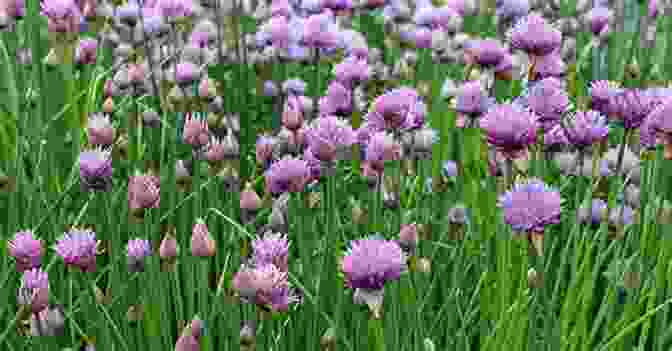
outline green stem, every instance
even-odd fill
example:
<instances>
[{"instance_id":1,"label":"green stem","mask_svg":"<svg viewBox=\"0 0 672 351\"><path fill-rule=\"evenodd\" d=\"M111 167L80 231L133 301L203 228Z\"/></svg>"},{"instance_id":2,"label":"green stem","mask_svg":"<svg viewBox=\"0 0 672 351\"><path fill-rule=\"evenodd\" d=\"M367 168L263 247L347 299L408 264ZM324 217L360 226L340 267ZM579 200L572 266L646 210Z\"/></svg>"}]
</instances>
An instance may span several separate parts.
<instances>
[{"instance_id":1,"label":"green stem","mask_svg":"<svg viewBox=\"0 0 672 351\"><path fill-rule=\"evenodd\" d=\"M371 351L385 351L385 344L383 324L383 319L377 319L371 316L368 322L369 340L369 344L371 348Z\"/></svg>"}]
</instances>

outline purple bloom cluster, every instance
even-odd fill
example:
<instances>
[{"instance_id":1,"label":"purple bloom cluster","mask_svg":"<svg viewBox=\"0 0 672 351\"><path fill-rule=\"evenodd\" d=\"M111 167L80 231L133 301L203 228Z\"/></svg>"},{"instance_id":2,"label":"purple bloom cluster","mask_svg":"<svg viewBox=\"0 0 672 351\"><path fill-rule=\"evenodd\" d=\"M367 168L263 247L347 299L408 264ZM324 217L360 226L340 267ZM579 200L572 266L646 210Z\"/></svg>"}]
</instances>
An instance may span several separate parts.
<instances>
[{"instance_id":1,"label":"purple bloom cluster","mask_svg":"<svg viewBox=\"0 0 672 351\"><path fill-rule=\"evenodd\" d=\"M347 287L353 289L376 290L382 290L386 282L398 280L401 274L406 268L406 255L396 241L389 241L376 237L372 237L363 239L352 241L346 254L341 261L341 270L345 277Z\"/></svg>"},{"instance_id":2,"label":"purple bloom cluster","mask_svg":"<svg viewBox=\"0 0 672 351\"><path fill-rule=\"evenodd\" d=\"M558 191L539 180L532 179L521 183L515 184L512 189L500 197L499 202L499 207L503 210L505 222L516 232L539 233L543 232L546 226L559 223L560 218L562 198Z\"/></svg>"}]
</instances>

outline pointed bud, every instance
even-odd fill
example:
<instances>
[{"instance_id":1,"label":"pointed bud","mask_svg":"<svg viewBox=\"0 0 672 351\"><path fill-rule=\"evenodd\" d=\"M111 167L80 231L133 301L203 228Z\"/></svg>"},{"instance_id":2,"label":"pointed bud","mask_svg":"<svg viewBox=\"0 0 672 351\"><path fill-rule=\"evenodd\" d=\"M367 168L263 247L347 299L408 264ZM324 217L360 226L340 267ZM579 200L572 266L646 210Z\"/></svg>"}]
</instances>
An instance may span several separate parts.
<instances>
[{"instance_id":1,"label":"pointed bud","mask_svg":"<svg viewBox=\"0 0 672 351\"><path fill-rule=\"evenodd\" d=\"M320 342L321 348L321 350L325 351L329 351L337 349L336 348L336 343L337 341L335 329L333 327L329 327L325 332L321 338Z\"/></svg>"},{"instance_id":2,"label":"pointed bud","mask_svg":"<svg viewBox=\"0 0 672 351\"><path fill-rule=\"evenodd\" d=\"M261 199L254 189L252 183L248 182L244 190L240 195L240 208L249 211L257 211L261 206Z\"/></svg>"},{"instance_id":3,"label":"pointed bud","mask_svg":"<svg viewBox=\"0 0 672 351\"><path fill-rule=\"evenodd\" d=\"M113 100L112 97L108 97L103 104L102 108L103 112L110 114L114 112L115 105Z\"/></svg>"},{"instance_id":4,"label":"pointed bud","mask_svg":"<svg viewBox=\"0 0 672 351\"><path fill-rule=\"evenodd\" d=\"M539 289L539 288L543 287L543 274L538 272L533 268L529 268L527 275L528 283L528 287L531 289L535 288Z\"/></svg>"},{"instance_id":5,"label":"pointed bud","mask_svg":"<svg viewBox=\"0 0 672 351\"><path fill-rule=\"evenodd\" d=\"M192 229L191 246L191 252L193 256L202 257L211 257L215 255L216 251L216 244L210 233L206 224L201 218L198 218Z\"/></svg>"}]
</instances>

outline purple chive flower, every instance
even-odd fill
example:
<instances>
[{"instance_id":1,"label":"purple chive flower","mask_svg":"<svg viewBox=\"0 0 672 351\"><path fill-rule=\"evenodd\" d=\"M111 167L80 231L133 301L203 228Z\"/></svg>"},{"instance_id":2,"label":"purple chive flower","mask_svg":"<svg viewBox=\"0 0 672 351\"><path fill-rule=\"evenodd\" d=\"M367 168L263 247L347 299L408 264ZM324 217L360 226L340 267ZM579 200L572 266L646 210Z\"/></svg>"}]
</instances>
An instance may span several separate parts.
<instances>
[{"instance_id":1,"label":"purple chive flower","mask_svg":"<svg viewBox=\"0 0 672 351\"><path fill-rule=\"evenodd\" d=\"M255 304L261 308L275 312L283 312L288 310L290 304L298 302L299 300L293 291L288 281L288 274L272 264L266 264L261 266L243 266L235 275L232 283L233 287L238 293L244 302Z\"/></svg>"},{"instance_id":2,"label":"purple chive flower","mask_svg":"<svg viewBox=\"0 0 672 351\"><path fill-rule=\"evenodd\" d=\"M527 15L530 11L530 5L529 0L496 0L496 15L500 20L505 21L515 21Z\"/></svg>"},{"instance_id":3,"label":"purple chive flower","mask_svg":"<svg viewBox=\"0 0 672 351\"><path fill-rule=\"evenodd\" d=\"M282 115L281 119L282 125L286 128L291 131L296 131L302 127L304 122L303 109L301 105L301 101L298 96L290 95L287 99L284 106Z\"/></svg>"},{"instance_id":4,"label":"purple chive flower","mask_svg":"<svg viewBox=\"0 0 672 351\"><path fill-rule=\"evenodd\" d=\"M128 241L126 248L127 264L129 271L134 272L144 272L145 268L145 259L151 255L151 248L150 244L148 240L144 239L137 238Z\"/></svg>"},{"instance_id":5,"label":"purple chive flower","mask_svg":"<svg viewBox=\"0 0 672 351\"><path fill-rule=\"evenodd\" d=\"M373 101L371 110L367 115L367 120L372 128L379 131L386 130L393 130L406 129L420 111L419 103L420 99L416 90L406 87L402 87L390 91L378 97Z\"/></svg>"},{"instance_id":6,"label":"purple chive flower","mask_svg":"<svg viewBox=\"0 0 672 351\"><path fill-rule=\"evenodd\" d=\"M537 58L534 69L535 79L540 80L550 78L554 78L559 79L564 77L566 73L566 65L561 56L559 54L557 49L556 52L552 53L548 55Z\"/></svg>"},{"instance_id":7,"label":"purple chive flower","mask_svg":"<svg viewBox=\"0 0 672 351\"><path fill-rule=\"evenodd\" d=\"M659 0L649 0L648 5L647 12L648 16L652 18L656 18L658 16L659 10Z\"/></svg>"},{"instance_id":8,"label":"purple chive flower","mask_svg":"<svg viewBox=\"0 0 672 351\"><path fill-rule=\"evenodd\" d=\"M345 277L346 286L351 289L361 289L369 291L374 290L382 290L386 282L398 280L407 267L406 264L407 257L400 246L396 241L390 241L376 237L370 237L368 238L351 241L348 251L341 260L340 268Z\"/></svg>"},{"instance_id":9,"label":"purple chive flower","mask_svg":"<svg viewBox=\"0 0 672 351\"><path fill-rule=\"evenodd\" d=\"M352 98L351 90L338 81L332 81L329 85L327 89L326 95L319 100L319 110L321 115L346 115L350 113L352 109Z\"/></svg>"},{"instance_id":10,"label":"purple chive flower","mask_svg":"<svg viewBox=\"0 0 672 351\"><path fill-rule=\"evenodd\" d=\"M431 48L432 44L432 31L427 28L421 27L412 32L411 41L417 49L427 49Z\"/></svg>"},{"instance_id":11,"label":"purple chive flower","mask_svg":"<svg viewBox=\"0 0 672 351\"><path fill-rule=\"evenodd\" d=\"M279 16L290 17L293 13L292 8L288 0L272 0L270 8L270 13L272 17Z\"/></svg>"},{"instance_id":12,"label":"purple chive flower","mask_svg":"<svg viewBox=\"0 0 672 351\"><path fill-rule=\"evenodd\" d=\"M78 46L75 52L75 58L74 56L75 63L83 65L86 64L93 64L96 62L96 58L98 43L97 39L91 38L84 38L79 40Z\"/></svg>"},{"instance_id":13,"label":"purple chive flower","mask_svg":"<svg viewBox=\"0 0 672 351\"><path fill-rule=\"evenodd\" d=\"M288 192L302 192L310 178L310 170L305 160L286 156L271 165L265 174L265 181L266 189L274 194L278 194Z\"/></svg>"},{"instance_id":14,"label":"purple chive flower","mask_svg":"<svg viewBox=\"0 0 672 351\"><path fill-rule=\"evenodd\" d=\"M25 17L25 4L24 0L0 0L0 18L5 17L12 19L17 19Z\"/></svg>"},{"instance_id":15,"label":"purple chive flower","mask_svg":"<svg viewBox=\"0 0 672 351\"><path fill-rule=\"evenodd\" d=\"M96 265L96 259L98 242L96 239L96 235L92 230L79 229L75 228L67 232L58 240L55 248L56 252L64 261L67 266L74 268L78 268L84 272L90 272L95 271Z\"/></svg>"},{"instance_id":16,"label":"purple chive flower","mask_svg":"<svg viewBox=\"0 0 672 351\"><path fill-rule=\"evenodd\" d=\"M640 142L640 146L645 150L651 150L655 149L657 144L656 139L656 132L653 126L651 116L655 111L647 117L640 128L640 136L639 138Z\"/></svg>"},{"instance_id":17,"label":"purple chive flower","mask_svg":"<svg viewBox=\"0 0 672 351\"><path fill-rule=\"evenodd\" d=\"M306 19L303 29L303 35L301 39L301 43L311 48L334 48L341 44L337 26L333 19L331 13L324 13L312 15Z\"/></svg>"},{"instance_id":18,"label":"purple chive flower","mask_svg":"<svg viewBox=\"0 0 672 351\"><path fill-rule=\"evenodd\" d=\"M385 132L377 132L372 134L365 149L365 160L374 171L380 173L384 170L384 166L387 161L395 161L401 159L402 149L400 144L396 141L392 135Z\"/></svg>"},{"instance_id":19,"label":"purple chive flower","mask_svg":"<svg viewBox=\"0 0 672 351\"><path fill-rule=\"evenodd\" d=\"M42 240L36 238L34 232L31 230L24 230L16 233L13 239L9 240L7 244L8 255L14 258L16 262L16 268L17 272L21 272L38 267L41 265L44 248Z\"/></svg>"},{"instance_id":20,"label":"purple chive flower","mask_svg":"<svg viewBox=\"0 0 672 351\"><path fill-rule=\"evenodd\" d=\"M287 236L281 233L267 233L261 238L257 238L252 243L252 261L255 266L264 266L268 264L273 264L280 270L287 273L288 267L289 240L287 240Z\"/></svg>"},{"instance_id":21,"label":"purple chive flower","mask_svg":"<svg viewBox=\"0 0 672 351\"><path fill-rule=\"evenodd\" d=\"M190 324L185 327L177 341L175 347L175 351L196 351L200 350L200 339L203 333L204 329L204 323L197 315L190 323Z\"/></svg>"},{"instance_id":22,"label":"purple chive flower","mask_svg":"<svg viewBox=\"0 0 672 351\"><path fill-rule=\"evenodd\" d=\"M347 87L353 87L355 84L366 81L371 77L371 69L366 60L362 60L352 56L345 58L345 59L334 67L334 73L336 80L340 82Z\"/></svg>"},{"instance_id":23,"label":"purple chive flower","mask_svg":"<svg viewBox=\"0 0 672 351\"><path fill-rule=\"evenodd\" d=\"M635 129L640 127L646 117L653 111L657 104L657 101L653 98L644 93L639 89L627 89L613 97L611 103L611 113L610 117L612 117L622 121L626 129Z\"/></svg>"},{"instance_id":24,"label":"purple chive flower","mask_svg":"<svg viewBox=\"0 0 672 351\"><path fill-rule=\"evenodd\" d=\"M568 141L576 147L582 149L590 146L603 140L607 137L609 130L608 122L605 116L594 110L590 110L588 111L579 111L574 113L565 127L565 133Z\"/></svg>"},{"instance_id":25,"label":"purple chive flower","mask_svg":"<svg viewBox=\"0 0 672 351\"><path fill-rule=\"evenodd\" d=\"M186 17L190 17L194 12L194 3L190 0L157 0L154 7L155 7L161 15L161 16L170 20L177 20Z\"/></svg>"},{"instance_id":26,"label":"purple chive flower","mask_svg":"<svg viewBox=\"0 0 672 351\"><path fill-rule=\"evenodd\" d=\"M551 147L558 146L568 145L569 143L565 131L560 124L554 126L545 132L544 137L544 144Z\"/></svg>"},{"instance_id":27,"label":"purple chive flower","mask_svg":"<svg viewBox=\"0 0 672 351\"><path fill-rule=\"evenodd\" d=\"M581 206L577 211L577 220L581 223L587 224L589 223L593 225L598 225L606 218L607 203L600 199L593 199L591 205Z\"/></svg>"},{"instance_id":28,"label":"purple chive flower","mask_svg":"<svg viewBox=\"0 0 672 351\"><path fill-rule=\"evenodd\" d=\"M589 90L590 102L590 108L608 116L611 112L611 103L614 97L623 91L616 82L601 80L597 81L593 81L590 86Z\"/></svg>"},{"instance_id":29,"label":"purple chive flower","mask_svg":"<svg viewBox=\"0 0 672 351\"><path fill-rule=\"evenodd\" d=\"M188 144L195 148L199 148L208 144L209 140L210 140L208 123L206 119L201 119L197 117L190 113L188 113L185 119L184 125L183 138L184 143Z\"/></svg>"},{"instance_id":30,"label":"purple chive flower","mask_svg":"<svg viewBox=\"0 0 672 351\"><path fill-rule=\"evenodd\" d=\"M111 190L112 184L112 177L113 171L110 150L100 148L84 151L80 154L78 162L79 163L81 187L83 191L107 191Z\"/></svg>"},{"instance_id":31,"label":"purple chive flower","mask_svg":"<svg viewBox=\"0 0 672 351\"><path fill-rule=\"evenodd\" d=\"M561 44L562 35L560 31L548 23L542 16L533 13L519 20L513 28L509 35L509 38L512 48L522 50L532 57L539 57L547 55L556 50Z\"/></svg>"},{"instance_id":32,"label":"purple chive flower","mask_svg":"<svg viewBox=\"0 0 672 351\"><path fill-rule=\"evenodd\" d=\"M272 45L278 48L287 48L290 43L290 24L285 16L274 16L261 26L260 31L266 35L267 35Z\"/></svg>"},{"instance_id":33,"label":"purple chive flower","mask_svg":"<svg viewBox=\"0 0 672 351\"><path fill-rule=\"evenodd\" d=\"M319 117L314 126L307 131L306 135L308 145L315 157L321 161L326 162L332 162L336 156L338 151L350 146L355 143L355 135L352 129L345 121L334 116Z\"/></svg>"},{"instance_id":34,"label":"purple chive flower","mask_svg":"<svg viewBox=\"0 0 672 351\"><path fill-rule=\"evenodd\" d=\"M308 182L309 183L314 180L319 180L322 176L322 162L314 154L314 153L310 147L304 149L303 158L307 163L310 174L310 178Z\"/></svg>"},{"instance_id":35,"label":"purple chive flower","mask_svg":"<svg viewBox=\"0 0 672 351\"><path fill-rule=\"evenodd\" d=\"M513 230L517 232L536 233L542 233L547 225L556 224L560 221L561 206L562 200L560 193L555 189L536 179L531 179L524 182L515 184L512 189L500 197L498 206L503 209L505 223L511 226Z\"/></svg>"},{"instance_id":36,"label":"purple chive flower","mask_svg":"<svg viewBox=\"0 0 672 351\"><path fill-rule=\"evenodd\" d=\"M494 67L500 64L507 54L506 50L497 39L482 39L480 40L472 40L467 42L464 47L465 61L470 64L479 65L486 68Z\"/></svg>"},{"instance_id":37,"label":"purple chive flower","mask_svg":"<svg viewBox=\"0 0 672 351\"><path fill-rule=\"evenodd\" d=\"M480 81L471 81L466 83L461 87L459 89L456 98L456 105L455 109L458 113L466 115L471 118L476 118L488 111L488 109L495 104L495 100L487 95L487 94L481 85Z\"/></svg>"},{"instance_id":38,"label":"purple chive flower","mask_svg":"<svg viewBox=\"0 0 672 351\"><path fill-rule=\"evenodd\" d=\"M43 0L41 3L41 15L47 17L49 32L58 33L78 33L80 23L84 20L79 8L74 0Z\"/></svg>"},{"instance_id":39,"label":"purple chive flower","mask_svg":"<svg viewBox=\"0 0 672 351\"><path fill-rule=\"evenodd\" d=\"M646 131L649 135L647 139L648 143L661 144L665 146L664 155L664 159L672 159L672 117L672 99L668 99L668 100L656 107L651 113L641 128L643 134L646 126Z\"/></svg>"},{"instance_id":40,"label":"purple chive flower","mask_svg":"<svg viewBox=\"0 0 672 351\"><path fill-rule=\"evenodd\" d=\"M188 85L193 83L199 79L201 73L199 67L193 63L189 62L181 62L176 65L175 70L175 79L178 84L183 85Z\"/></svg>"},{"instance_id":41,"label":"purple chive flower","mask_svg":"<svg viewBox=\"0 0 672 351\"><path fill-rule=\"evenodd\" d=\"M489 143L496 147L506 158L514 159L522 156L527 153L527 147L537 141L536 140L538 124L536 115L514 104L500 104L493 107L479 120L481 128L485 131Z\"/></svg>"},{"instance_id":42,"label":"purple chive flower","mask_svg":"<svg viewBox=\"0 0 672 351\"><path fill-rule=\"evenodd\" d=\"M539 116L539 122L543 130L547 130L559 122L570 106L569 96L564 89L559 88L560 84L555 78L548 78L540 81L531 88L529 93L525 99L526 105L532 112Z\"/></svg>"},{"instance_id":43,"label":"purple chive flower","mask_svg":"<svg viewBox=\"0 0 672 351\"><path fill-rule=\"evenodd\" d=\"M40 268L35 268L24 271L22 277L17 296L17 300L18 304L28 307L32 313L39 313L48 307L49 293L49 285L48 274Z\"/></svg>"},{"instance_id":44,"label":"purple chive flower","mask_svg":"<svg viewBox=\"0 0 672 351\"><path fill-rule=\"evenodd\" d=\"M158 208L160 199L160 183L158 177L150 174L141 174L143 175L130 176L128 184L128 205L130 210L136 210L152 208Z\"/></svg>"},{"instance_id":45,"label":"purple chive flower","mask_svg":"<svg viewBox=\"0 0 672 351\"><path fill-rule=\"evenodd\" d=\"M603 6L595 7L588 12L587 17L590 27L591 32L596 36L600 34L602 31L608 24L612 17L613 13L609 8Z\"/></svg>"}]
</instances>

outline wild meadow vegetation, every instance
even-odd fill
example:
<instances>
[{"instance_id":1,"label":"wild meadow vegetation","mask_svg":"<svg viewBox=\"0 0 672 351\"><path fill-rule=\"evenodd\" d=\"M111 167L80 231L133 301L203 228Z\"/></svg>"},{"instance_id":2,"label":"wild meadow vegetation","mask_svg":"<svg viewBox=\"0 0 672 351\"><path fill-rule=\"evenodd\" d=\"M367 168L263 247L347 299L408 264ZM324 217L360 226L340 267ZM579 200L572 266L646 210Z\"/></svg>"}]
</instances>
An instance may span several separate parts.
<instances>
[{"instance_id":1,"label":"wild meadow vegetation","mask_svg":"<svg viewBox=\"0 0 672 351\"><path fill-rule=\"evenodd\" d=\"M0 0L0 275L0 350L194 351L199 350L496 350L669 350L672 346L672 245L667 224L672 223L672 59L672 13L666 0L251 0Z\"/></svg>"}]
</instances>

